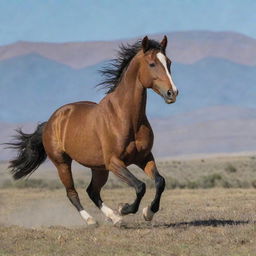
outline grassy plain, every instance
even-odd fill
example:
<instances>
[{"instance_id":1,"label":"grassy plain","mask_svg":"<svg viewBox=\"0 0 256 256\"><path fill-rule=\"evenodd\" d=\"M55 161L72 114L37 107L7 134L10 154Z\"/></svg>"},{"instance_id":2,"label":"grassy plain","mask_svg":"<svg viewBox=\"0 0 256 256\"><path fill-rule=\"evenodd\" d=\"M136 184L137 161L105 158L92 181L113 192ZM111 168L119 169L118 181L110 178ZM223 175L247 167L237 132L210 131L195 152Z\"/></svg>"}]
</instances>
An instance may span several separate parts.
<instances>
[{"instance_id":1,"label":"grassy plain","mask_svg":"<svg viewBox=\"0 0 256 256\"><path fill-rule=\"evenodd\" d=\"M78 191L82 202L85 207L99 222L99 227L89 229L83 222L76 211L66 198L64 188L59 189L54 168L47 164L31 177L31 183L24 183L12 184L6 172L6 164L1 165L0 177L1 181L0 198L0 256L6 256L17 255L22 256L65 255L136 255L201 256L205 255L224 256L256 256L256 190L253 182L256 178L256 158L252 156L213 157L209 158L171 160L167 159L159 162L159 168L169 182L179 185L168 185L169 189L164 192L160 210L151 223L147 223L143 220L141 212L143 207L149 204L154 195L154 190L148 182L149 187L140 209L136 215L124 216L122 228L115 227L106 222L100 211L90 201L82 188L89 182L89 172L85 172L76 165L75 177L79 187ZM106 204L116 210L118 203L132 202L134 195L133 190L124 186L111 176L108 186L103 191L103 197ZM214 175L221 177L209 181L207 177ZM187 189L192 181L199 185ZM133 170L141 178L145 177L137 170ZM33 181L37 182L38 188L33 188ZM226 179L232 186L223 185Z\"/></svg>"},{"instance_id":2,"label":"grassy plain","mask_svg":"<svg viewBox=\"0 0 256 256\"><path fill-rule=\"evenodd\" d=\"M185 157L173 159L167 158L156 161L160 172L167 179L167 188L171 189L176 188L189 188L187 189L220 187L229 188L256 188L256 154L251 154L247 155L236 155L208 156ZM49 161L44 164L29 177L29 179L13 182L7 170L8 163L0 163L0 188L8 188L12 187L21 188L45 188L54 189L63 187L58 178L56 169ZM76 182L76 186L82 188L86 187L90 181L90 170L87 169L78 164L74 163L73 166L73 175ZM139 169L135 166L130 166L129 169L140 179L146 182L148 187L154 188L154 183ZM120 188L127 186L111 174L105 188Z\"/></svg>"}]
</instances>

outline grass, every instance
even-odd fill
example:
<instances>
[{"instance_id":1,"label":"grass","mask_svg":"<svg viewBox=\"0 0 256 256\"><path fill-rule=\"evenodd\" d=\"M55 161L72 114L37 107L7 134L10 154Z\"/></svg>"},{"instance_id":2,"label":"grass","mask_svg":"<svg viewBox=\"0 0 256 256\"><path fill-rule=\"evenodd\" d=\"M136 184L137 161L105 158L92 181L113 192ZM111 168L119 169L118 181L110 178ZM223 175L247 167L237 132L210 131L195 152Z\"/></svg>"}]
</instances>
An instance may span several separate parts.
<instances>
[{"instance_id":1,"label":"grass","mask_svg":"<svg viewBox=\"0 0 256 256\"><path fill-rule=\"evenodd\" d=\"M110 224L105 222L104 217L88 198L85 192L85 187L90 183L90 172L86 171L80 165L74 165L73 172L81 201L86 208L100 223L99 228L88 228L83 222L74 208L66 198L65 191L57 176L55 168L48 163L39 168L29 179L14 182L7 171L7 163L0 163L0 256L14 256L77 255L103 256L112 255L135 255L142 256L146 255L181 256L256 256L256 156L224 156L217 157L194 159L164 160L158 161L158 168L166 179L167 189L163 194L160 211L155 217L152 223L146 223L141 216L141 208L149 204L154 196L154 184L142 172L133 166L129 167L137 177L147 183L147 192L138 214L125 216L122 228L114 227ZM119 202L131 202L134 198L134 191L122 183L111 174L103 193L105 203L116 210Z\"/></svg>"},{"instance_id":2,"label":"grass","mask_svg":"<svg viewBox=\"0 0 256 256\"><path fill-rule=\"evenodd\" d=\"M63 190L32 189L0 189L0 199L1 203L0 214L0 255L9 256L72 255L88 255L93 256L118 255L133 255L144 256L148 255L179 256L236 256L256 256L256 221L255 217L256 207L256 189L228 189L216 188L206 190L199 189L195 190L179 189L166 191L163 195L160 212L156 216L152 223L146 223L141 216L141 208L138 214L124 217L124 224L122 228L114 227L110 224L105 222L102 215L84 195L84 190L79 190L82 202L90 213L100 222L100 226L96 228L88 228L81 220L66 198ZM130 202L134 197L133 190L121 188L113 190L105 189L103 195L106 202L111 208L116 208L119 202ZM154 190L149 189L142 203L142 208L153 199ZM58 206L60 211L57 220L55 217ZM30 228L24 227L30 221ZM12 222L18 226L9 226ZM42 222L48 218L48 222Z\"/></svg>"},{"instance_id":3,"label":"grass","mask_svg":"<svg viewBox=\"0 0 256 256\"><path fill-rule=\"evenodd\" d=\"M167 189L193 189L204 188L204 189L217 187L230 188L256 188L256 157L252 155L253 156L232 156L222 157L193 159L173 160L161 160L157 162L159 170L166 179ZM58 189L63 187L57 176L55 168L56 167L49 165L44 165L37 170L29 179L14 182L11 178L7 171L7 164L0 164L0 188L39 188ZM90 172L84 170L84 168L78 165L74 165L73 172L75 179L77 188L85 188L88 184L90 180ZM134 166L131 166L130 169L137 177L145 182L149 188L153 188L154 184L143 172ZM111 174L106 187L113 189L126 187L126 185L121 182Z\"/></svg>"}]
</instances>

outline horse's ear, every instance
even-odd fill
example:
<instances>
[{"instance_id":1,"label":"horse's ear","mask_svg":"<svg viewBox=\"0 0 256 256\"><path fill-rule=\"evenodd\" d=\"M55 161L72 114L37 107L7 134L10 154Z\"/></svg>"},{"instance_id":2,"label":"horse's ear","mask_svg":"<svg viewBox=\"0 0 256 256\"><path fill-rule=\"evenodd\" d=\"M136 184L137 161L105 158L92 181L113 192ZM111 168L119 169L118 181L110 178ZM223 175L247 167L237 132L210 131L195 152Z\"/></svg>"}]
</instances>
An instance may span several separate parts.
<instances>
[{"instance_id":1,"label":"horse's ear","mask_svg":"<svg viewBox=\"0 0 256 256\"><path fill-rule=\"evenodd\" d=\"M166 35L164 35L164 37L160 44L164 52L165 52L167 46L168 40Z\"/></svg>"},{"instance_id":2,"label":"horse's ear","mask_svg":"<svg viewBox=\"0 0 256 256\"><path fill-rule=\"evenodd\" d=\"M145 36L142 41L142 48L144 53L148 50L148 46L149 46L148 42L148 38L149 37Z\"/></svg>"}]
</instances>

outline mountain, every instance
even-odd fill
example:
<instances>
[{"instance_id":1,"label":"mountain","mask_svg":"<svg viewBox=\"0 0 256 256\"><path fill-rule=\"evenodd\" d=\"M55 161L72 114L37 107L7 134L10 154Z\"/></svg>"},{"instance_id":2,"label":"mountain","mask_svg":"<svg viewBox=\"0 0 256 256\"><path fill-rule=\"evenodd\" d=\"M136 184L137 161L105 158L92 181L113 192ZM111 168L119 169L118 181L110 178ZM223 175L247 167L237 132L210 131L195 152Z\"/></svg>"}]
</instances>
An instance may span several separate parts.
<instances>
[{"instance_id":1,"label":"mountain","mask_svg":"<svg viewBox=\"0 0 256 256\"><path fill-rule=\"evenodd\" d=\"M62 105L74 101L78 101L86 99L91 100L98 100L103 93L100 94L94 87L99 79L97 72L98 65L84 69L78 70L73 69L67 66L45 58L35 54L30 54L0 62L0 107L2 111L0 113L0 120L12 122L35 121L45 120L49 118L50 114Z\"/></svg>"},{"instance_id":2,"label":"mountain","mask_svg":"<svg viewBox=\"0 0 256 256\"><path fill-rule=\"evenodd\" d=\"M216 107L205 108L200 110L192 111L188 113L176 115L172 118L159 120L153 120L153 127L155 131L155 142L153 151L157 157L164 157L197 154L227 153L256 152L256 135L255 131L256 123L256 113L255 109L221 106L214 106Z\"/></svg>"},{"instance_id":3,"label":"mountain","mask_svg":"<svg viewBox=\"0 0 256 256\"><path fill-rule=\"evenodd\" d=\"M61 63L77 69L83 68L92 65L96 64L104 60L109 59L113 57L118 47L118 42L82 42L60 43L43 43L25 42L21 41L16 43L4 46L0 46L0 60L6 60L14 58L20 56L31 54L36 54L44 57Z\"/></svg>"},{"instance_id":4,"label":"mountain","mask_svg":"<svg viewBox=\"0 0 256 256\"><path fill-rule=\"evenodd\" d=\"M83 100L89 100L98 102L104 95L104 91L96 89L95 86L101 79L98 70L106 64L103 62L81 69L75 69L35 54L28 54L30 55L21 56L0 62L0 107L2 111L0 113L0 121L7 122L25 122L42 121L47 120L52 113L60 106L71 102ZM167 117L174 114L181 113L216 105L230 105L243 107L256 108L256 75L256 67L237 64L227 60L209 57L189 65L178 63L172 64L172 75L180 93L176 103L172 105L165 104L162 98L149 89L149 93L147 109L148 113L151 117Z\"/></svg>"},{"instance_id":5,"label":"mountain","mask_svg":"<svg viewBox=\"0 0 256 256\"><path fill-rule=\"evenodd\" d=\"M256 78L255 74L256 70L256 66L253 67L234 63L227 60L209 57L190 65L185 65L177 63L173 65L172 73L177 85L181 89L180 102L173 108L186 108L186 112L190 108L194 109L214 105L232 105L248 107L256 107L255 96L256 98Z\"/></svg>"},{"instance_id":6,"label":"mountain","mask_svg":"<svg viewBox=\"0 0 256 256\"><path fill-rule=\"evenodd\" d=\"M244 35L232 32L223 32L201 31L188 31L185 32L168 33L169 43L169 50L168 54L172 57L174 61L186 64L194 63L207 57L223 58L239 64L249 65L254 66L256 65L256 39L245 36Z\"/></svg>"},{"instance_id":7,"label":"mountain","mask_svg":"<svg viewBox=\"0 0 256 256\"><path fill-rule=\"evenodd\" d=\"M230 106L216 106L174 115L168 118L149 118L155 135L153 151L156 157L166 157L196 154L221 153L226 152L256 152L256 135L255 131L256 123L256 113L255 109L245 108ZM4 123L0 123L0 160L6 160L12 158L16 152L4 148L1 143L11 141L11 136L15 134L14 130L18 127L22 127L24 132L32 132L35 127L35 123L12 124Z\"/></svg>"},{"instance_id":8,"label":"mountain","mask_svg":"<svg viewBox=\"0 0 256 256\"><path fill-rule=\"evenodd\" d=\"M244 35L232 32L193 31L186 31L182 32L175 32L167 33L169 40L167 52L173 61L185 64L191 64L207 57L223 58L239 64L250 65L256 65L256 39L251 38ZM19 56L35 53L47 58L67 65L77 69L86 67L114 57L118 48L121 43L134 43L138 38L131 38L133 39L118 41L77 42L61 43L46 43L18 42L10 45L0 46L0 61L10 59ZM164 34L158 34L149 36L156 39L161 40ZM144 36L143 34L140 38Z\"/></svg>"}]
</instances>

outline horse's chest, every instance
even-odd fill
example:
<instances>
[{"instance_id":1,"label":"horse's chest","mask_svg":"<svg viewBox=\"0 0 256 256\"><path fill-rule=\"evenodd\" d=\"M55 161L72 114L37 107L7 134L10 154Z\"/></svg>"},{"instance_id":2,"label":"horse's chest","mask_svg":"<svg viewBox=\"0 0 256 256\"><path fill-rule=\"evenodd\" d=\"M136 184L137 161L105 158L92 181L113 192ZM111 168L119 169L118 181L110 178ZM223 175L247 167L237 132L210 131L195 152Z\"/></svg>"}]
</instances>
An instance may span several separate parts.
<instances>
[{"instance_id":1,"label":"horse's chest","mask_svg":"<svg viewBox=\"0 0 256 256\"><path fill-rule=\"evenodd\" d=\"M150 141L144 140L137 140L129 142L125 149L125 152L124 157L129 161L127 162L132 162L136 159L142 156L144 156L148 154L151 150L151 145Z\"/></svg>"},{"instance_id":2,"label":"horse's chest","mask_svg":"<svg viewBox=\"0 0 256 256\"><path fill-rule=\"evenodd\" d=\"M143 125L142 124L136 133L130 133L130 132L122 134L117 141L117 148L119 148L119 157L127 163L133 163L137 160L144 157L151 151L153 144L153 133L150 126Z\"/></svg>"},{"instance_id":3,"label":"horse's chest","mask_svg":"<svg viewBox=\"0 0 256 256\"><path fill-rule=\"evenodd\" d=\"M133 155L137 153L136 141L135 143L135 141L131 141L126 147L125 150L125 154L128 155Z\"/></svg>"}]
</instances>

